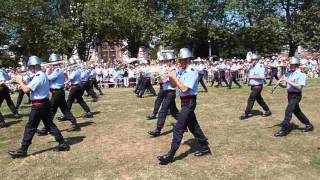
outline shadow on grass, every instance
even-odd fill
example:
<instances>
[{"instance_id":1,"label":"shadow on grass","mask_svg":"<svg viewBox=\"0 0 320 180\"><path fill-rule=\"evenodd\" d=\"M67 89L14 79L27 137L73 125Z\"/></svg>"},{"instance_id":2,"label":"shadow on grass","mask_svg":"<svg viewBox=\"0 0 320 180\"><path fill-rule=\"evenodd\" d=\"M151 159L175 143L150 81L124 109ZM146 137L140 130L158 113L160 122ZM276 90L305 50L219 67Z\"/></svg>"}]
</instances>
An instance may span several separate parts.
<instances>
[{"instance_id":1,"label":"shadow on grass","mask_svg":"<svg viewBox=\"0 0 320 180\"><path fill-rule=\"evenodd\" d=\"M88 118L83 115L79 116L77 116L76 119L81 118L91 119L95 117L90 117ZM102 113L99 111L94 111L96 112L92 112L94 116L95 115Z\"/></svg>"},{"instance_id":2,"label":"shadow on grass","mask_svg":"<svg viewBox=\"0 0 320 180\"><path fill-rule=\"evenodd\" d=\"M181 160L185 158L190 154L192 154L197 151L199 147L198 143L196 139L190 139L188 140L183 143L185 145L187 145L191 148L185 152L180 154L174 158L174 161Z\"/></svg>"},{"instance_id":3,"label":"shadow on grass","mask_svg":"<svg viewBox=\"0 0 320 180\"><path fill-rule=\"evenodd\" d=\"M5 118L12 119L16 119L14 116L14 114L7 114L2 116ZM24 117L28 117L29 115L29 113L24 113L22 114L18 114L21 116L17 119L20 119Z\"/></svg>"},{"instance_id":4,"label":"shadow on grass","mask_svg":"<svg viewBox=\"0 0 320 180\"><path fill-rule=\"evenodd\" d=\"M75 144L77 144L83 141L86 137L87 136L77 136L75 137L71 137L65 138L65 142L69 145L71 146ZM29 156L34 155L40 154L45 152L52 151L58 148L56 147L53 147L49 148L42 150L34 152L30 154L29 155Z\"/></svg>"},{"instance_id":5,"label":"shadow on grass","mask_svg":"<svg viewBox=\"0 0 320 180\"><path fill-rule=\"evenodd\" d=\"M82 122L77 124L81 127L81 128L92 125L92 124L96 124L95 123L91 121L86 121L88 122ZM70 129L68 128L66 129L62 129L61 132L67 131Z\"/></svg>"},{"instance_id":6,"label":"shadow on grass","mask_svg":"<svg viewBox=\"0 0 320 180\"><path fill-rule=\"evenodd\" d=\"M10 127L11 126L19 123L23 121L21 120L14 120L16 121L12 121L6 122L7 127Z\"/></svg>"}]
</instances>

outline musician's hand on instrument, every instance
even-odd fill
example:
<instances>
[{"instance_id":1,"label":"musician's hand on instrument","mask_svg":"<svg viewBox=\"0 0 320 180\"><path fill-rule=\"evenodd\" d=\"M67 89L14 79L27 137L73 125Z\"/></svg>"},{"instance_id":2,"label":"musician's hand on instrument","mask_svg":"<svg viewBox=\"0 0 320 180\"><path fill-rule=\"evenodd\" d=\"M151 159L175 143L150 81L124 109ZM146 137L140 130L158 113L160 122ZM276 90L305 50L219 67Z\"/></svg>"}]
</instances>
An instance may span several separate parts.
<instances>
[{"instance_id":1,"label":"musician's hand on instrument","mask_svg":"<svg viewBox=\"0 0 320 180\"><path fill-rule=\"evenodd\" d=\"M173 71L169 71L168 73L168 77L170 77L171 78L176 76L174 72Z\"/></svg>"},{"instance_id":2,"label":"musician's hand on instrument","mask_svg":"<svg viewBox=\"0 0 320 180\"><path fill-rule=\"evenodd\" d=\"M282 77L282 82L287 82L288 80L289 79L285 76Z\"/></svg>"},{"instance_id":3,"label":"musician's hand on instrument","mask_svg":"<svg viewBox=\"0 0 320 180\"><path fill-rule=\"evenodd\" d=\"M23 79L21 75L19 74L18 74L14 76L14 80L18 83L19 83L19 84L23 82Z\"/></svg>"}]
</instances>

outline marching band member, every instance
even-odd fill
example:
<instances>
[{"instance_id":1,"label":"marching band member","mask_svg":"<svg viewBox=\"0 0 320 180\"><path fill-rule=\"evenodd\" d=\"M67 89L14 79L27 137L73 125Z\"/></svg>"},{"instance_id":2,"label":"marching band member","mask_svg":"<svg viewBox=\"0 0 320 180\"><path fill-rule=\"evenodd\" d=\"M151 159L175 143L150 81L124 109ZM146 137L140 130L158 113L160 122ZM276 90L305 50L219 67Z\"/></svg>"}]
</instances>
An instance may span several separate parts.
<instances>
[{"instance_id":1,"label":"marching band member","mask_svg":"<svg viewBox=\"0 0 320 180\"><path fill-rule=\"evenodd\" d=\"M248 99L247 106L244 114L240 116L241 121L242 120L247 119L251 115L251 111L253 107L255 101L257 101L259 105L263 108L265 112L262 116L264 117L269 116L272 114L268 106L265 102L261 94L263 87L264 82L263 81L265 78L265 70L264 66L258 63L259 57L257 54L253 54L251 58L252 59L247 61L251 62L251 67L249 68L249 72L248 77L249 81L248 83L250 87L251 85L251 91L250 95Z\"/></svg>"},{"instance_id":2,"label":"marching band member","mask_svg":"<svg viewBox=\"0 0 320 180\"><path fill-rule=\"evenodd\" d=\"M278 61L275 56L272 56L272 61L270 65L271 71L271 75L270 80L268 86L271 86L272 84L273 79L276 78L274 79L279 80L278 75L278 68L280 65Z\"/></svg>"},{"instance_id":3,"label":"marching band member","mask_svg":"<svg viewBox=\"0 0 320 180\"><path fill-rule=\"evenodd\" d=\"M97 76L97 72L96 68L92 63L91 68L89 79L90 86L93 92L95 90L92 88L96 88L99 91L100 95L103 95L103 93L99 86L98 87Z\"/></svg>"},{"instance_id":4,"label":"marching band member","mask_svg":"<svg viewBox=\"0 0 320 180\"><path fill-rule=\"evenodd\" d=\"M23 138L21 148L17 150L9 151L9 155L13 158L19 158L26 157L27 155L28 148L31 144L35 133L40 122L42 120L44 124L46 129L54 136L56 140L59 144L56 150L59 151L67 151L71 148L65 142L63 137L60 131L57 127L53 122L53 119L51 115L50 108L51 105L49 99L49 82L48 78L45 73L41 69L41 60L36 56L31 56L29 59L28 64L32 69L34 71L35 75L31 82L27 85L23 82L21 74L15 77L15 81L21 86L22 90L26 93L30 92L30 96L32 104L31 111L29 114L29 119L27 124L26 124Z\"/></svg>"},{"instance_id":5,"label":"marching band member","mask_svg":"<svg viewBox=\"0 0 320 180\"><path fill-rule=\"evenodd\" d=\"M200 62L196 67L197 72L198 70L199 78L199 82L202 86L205 92L209 92L208 91L203 79L204 78L205 70L206 66L205 68L204 62Z\"/></svg>"},{"instance_id":6,"label":"marching band member","mask_svg":"<svg viewBox=\"0 0 320 180\"><path fill-rule=\"evenodd\" d=\"M220 64L218 65L219 75L219 81L218 85L214 86L218 88L220 86L222 86L222 80L226 85L226 87L228 87L228 83L225 77L225 73L227 69L226 60L224 62L221 58L220 60Z\"/></svg>"},{"instance_id":7,"label":"marching band member","mask_svg":"<svg viewBox=\"0 0 320 180\"><path fill-rule=\"evenodd\" d=\"M159 91L157 95L157 97L155 101L154 106L153 112L146 116L147 120L150 120L158 118L156 117L158 113L159 109L164 98L163 83L160 79L159 84L160 86ZM164 58L161 52L159 50L158 54L157 54L160 65L160 72L165 71L166 69L166 65L163 60L164 60Z\"/></svg>"},{"instance_id":8,"label":"marching band member","mask_svg":"<svg viewBox=\"0 0 320 180\"><path fill-rule=\"evenodd\" d=\"M79 69L75 67L74 66L68 74L68 78L71 84L70 89L70 91L67 100L67 105L68 111L72 111L71 110L72 105L76 99L77 101L84 111L86 112L84 116L88 118L92 118L93 116L93 114L90 109L86 103L83 98L84 90L81 86L80 84L81 82L81 74ZM72 58L70 58L69 61L69 66L75 65L76 63L76 61Z\"/></svg>"},{"instance_id":9,"label":"marching band member","mask_svg":"<svg viewBox=\"0 0 320 180\"><path fill-rule=\"evenodd\" d=\"M208 143L207 139L199 125L195 115L194 111L196 107L196 102L198 91L198 75L197 71L190 67L191 59L193 57L191 51L186 48L182 48L179 53L180 61L179 59L181 69L178 73L178 77L174 72L169 72L168 75L172 87L180 89L179 94L181 101L181 110L178 117L177 122L173 129L173 137L170 151L166 154L158 157L159 163L164 165L172 162L175 154L179 147L183 137L183 134L188 126L188 128L198 141L200 145L200 149L195 152L194 156L201 156L207 154L211 152Z\"/></svg>"},{"instance_id":10,"label":"marching band member","mask_svg":"<svg viewBox=\"0 0 320 180\"><path fill-rule=\"evenodd\" d=\"M30 104L31 103L30 98L30 93L23 93L25 92L21 89L19 89L16 105L16 109L20 109L19 108L22 102L23 98L25 94L28 96L28 104ZM27 84L32 80L33 76L34 75L31 75L28 73L23 76L23 81L26 85ZM22 73L26 72L26 68L25 67L21 67L20 72L21 73Z\"/></svg>"},{"instance_id":11,"label":"marching band member","mask_svg":"<svg viewBox=\"0 0 320 180\"><path fill-rule=\"evenodd\" d=\"M89 80L90 76L90 69L89 69L85 66L83 66L80 71L81 73L81 88L85 91L86 91L88 95L92 97L93 102L95 102L99 99L98 98L96 94L93 90L93 89L90 84Z\"/></svg>"},{"instance_id":12,"label":"marching band member","mask_svg":"<svg viewBox=\"0 0 320 180\"><path fill-rule=\"evenodd\" d=\"M297 117L299 121L305 125L305 128L301 131L306 132L313 131L314 129L313 125L311 124L309 120L305 115L300 108L299 104L302 98L302 91L305 85L306 81L306 74L303 73L299 71L300 61L297 57L292 57L290 61L290 72L289 72L281 78L281 81L283 81L286 83L286 87L288 94L288 104L285 111L285 116L283 121L280 126L282 126L280 130L273 135L277 137L285 136L289 134L291 130L290 122L292 118L292 114L293 114Z\"/></svg>"},{"instance_id":13,"label":"marching band member","mask_svg":"<svg viewBox=\"0 0 320 180\"><path fill-rule=\"evenodd\" d=\"M137 96L137 97L142 98L143 95L146 89L148 89L150 92L151 93L155 96L157 95L151 83L151 79L150 66L148 65L143 64L142 70L143 76L142 74L142 79L140 91L138 95Z\"/></svg>"},{"instance_id":14,"label":"marching band member","mask_svg":"<svg viewBox=\"0 0 320 180\"><path fill-rule=\"evenodd\" d=\"M65 119L70 121L72 125L71 124L71 128L66 131L80 131L81 129L78 124L76 119L67 107L67 103L65 99L65 93L64 89L65 79L64 81L65 75L64 71L60 66L62 62L58 54L52 53L49 58L49 63L53 63L53 71L49 68L46 69L46 73L48 77L49 81L50 91L52 95L50 100L51 104L51 108L52 118L54 118L56 113L59 107L63 114ZM42 129L37 131L38 135L47 135L48 131L44 128Z\"/></svg>"},{"instance_id":15,"label":"marching band member","mask_svg":"<svg viewBox=\"0 0 320 180\"><path fill-rule=\"evenodd\" d=\"M231 76L229 82L229 88L230 90L232 86L232 82L234 82L240 89L241 87L241 86L237 80L237 77L239 73L239 71L241 68L241 66L240 65L236 65L238 64L233 60L231 67L230 66Z\"/></svg>"},{"instance_id":16,"label":"marching band member","mask_svg":"<svg viewBox=\"0 0 320 180\"><path fill-rule=\"evenodd\" d=\"M12 100L10 95L10 91L6 84L5 85L6 81L9 81L9 75L2 69L0 69L0 108L4 100L6 100L6 102L9 108L14 115L15 118L19 118L20 116ZM7 125L4 120L4 118L0 111L0 128L6 127Z\"/></svg>"},{"instance_id":17,"label":"marching band member","mask_svg":"<svg viewBox=\"0 0 320 180\"><path fill-rule=\"evenodd\" d=\"M169 109L171 114L175 119L177 119L178 111L175 101L176 96L176 92L175 90L170 83L169 79L166 75L167 71L170 71L175 72L176 70L174 66L175 55L171 52L167 52L163 58L161 59L165 64L166 65L161 67L164 67L160 69L160 80L163 84L162 97L163 95L162 100L160 103L161 106L158 113L158 117L157 126L155 130L151 131L148 132L149 136L156 137L160 136L161 131L165 123L166 117L168 113Z\"/></svg>"}]
</instances>

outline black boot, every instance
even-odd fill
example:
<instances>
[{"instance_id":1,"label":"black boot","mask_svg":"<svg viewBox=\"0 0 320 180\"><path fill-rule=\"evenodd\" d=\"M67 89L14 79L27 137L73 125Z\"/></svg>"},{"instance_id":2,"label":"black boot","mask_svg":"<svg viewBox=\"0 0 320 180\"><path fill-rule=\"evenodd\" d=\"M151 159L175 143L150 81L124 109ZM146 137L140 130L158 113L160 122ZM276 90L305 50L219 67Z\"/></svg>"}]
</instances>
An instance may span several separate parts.
<instances>
[{"instance_id":1,"label":"black boot","mask_svg":"<svg viewBox=\"0 0 320 180\"><path fill-rule=\"evenodd\" d=\"M46 128L41 128L43 129L38 129L37 131L37 135L40 136L44 136L48 135L48 132Z\"/></svg>"},{"instance_id":2,"label":"black boot","mask_svg":"<svg viewBox=\"0 0 320 180\"><path fill-rule=\"evenodd\" d=\"M306 126L302 131L303 132L307 132L315 130L314 129L313 125L311 124L307 125Z\"/></svg>"},{"instance_id":3,"label":"black boot","mask_svg":"<svg viewBox=\"0 0 320 180\"><path fill-rule=\"evenodd\" d=\"M85 113L84 117L87 118L93 118L93 113L92 112L88 112L86 113Z\"/></svg>"},{"instance_id":4,"label":"black boot","mask_svg":"<svg viewBox=\"0 0 320 180\"><path fill-rule=\"evenodd\" d=\"M272 114L272 113L269 109L268 111L264 111L266 112L261 116L265 117L273 115Z\"/></svg>"},{"instance_id":5,"label":"black boot","mask_svg":"<svg viewBox=\"0 0 320 180\"><path fill-rule=\"evenodd\" d=\"M57 118L59 121L67 121L67 119L63 116L61 116Z\"/></svg>"},{"instance_id":6,"label":"black boot","mask_svg":"<svg viewBox=\"0 0 320 180\"><path fill-rule=\"evenodd\" d=\"M6 124L4 120L0 122L0 128L4 128L8 126L7 122Z\"/></svg>"},{"instance_id":7,"label":"black boot","mask_svg":"<svg viewBox=\"0 0 320 180\"><path fill-rule=\"evenodd\" d=\"M286 128L282 127L279 131L274 134L275 137L282 137L287 136L290 132L291 131L290 128Z\"/></svg>"},{"instance_id":8,"label":"black boot","mask_svg":"<svg viewBox=\"0 0 320 180\"><path fill-rule=\"evenodd\" d=\"M16 113L12 116L16 119L19 119L20 117L21 116L17 113Z\"/></svg>"},{"instance_id":9,"label":"black boot","mask_svg":"<svg viewBox=\"0 0 320 180\"><path fill-rule=\"evenodd\" d=\"M207 154L211 154L211 151L208 145L202 145L204 146L200 146L199 150L197 150L194 154L194 156L202 156Z\"/></svg>"},{"instance_id":10,"label":"black boot","mask_svg":"<svg viewBox=\"0 0 320 180\"><path fill-rule=\"evenodd\" d=\"M148 120L151 120L156 119L156 114L152 113L146 116L147 121Z\"/></svg>"},{"instance_id":11,"label":"black boot","mask_svg":"<svg viewBox=\"0 0 320 180\"><path fill-rule=\"evenodd\" d=\"M157 157L160 162L158 163L161 165L166 165L172 162L173 162L174 156L178 148L179 147L173 147L175 148L171 148L171 149L167 154L160 156Z\"/></svg>"},{"instance_id":12,"label":"black boot","mask_svg":"<svg viewBox=\"0 0 320 180\"><path fill-rule=\"evenodd\" d=\"M69 151L70 150L70 146L64 142L59 142L59 144L56 148L56 149L53 150L55 151Z\"/></svg>"},{"instance_id":13,"label":"black boot","mask_svg":"<svg viewBox=\"0 0 320 180\"><path fill-rule=\"evenodd\" d=\"M81 131L81 129L79 125L78 124L75 124L71 125L71 126L67 131L67 132L80 131Z\"/></svg>"},{"instance_id":14,"label":"black boot","mask_svg":"<svg viewBox=\"0 0 320 180\"><path fill-rule=\"evenodd\" d=\"M148 134L152 137L159 137L160 135L160 131L156 129L157 130L149 131Z\"/></svg>"},{"instance_id":15,"label":"black boot","mask_svg":"<svg viewBox=\"0 0 320 180\"><path fill-rule=\"evenodd\" d=\"M246 113L245 113L240 116L240 120L244 120L250 117L250 114Z\"/></svg>"},{"instance_id":16,"label":"black boot","mask_svg":"<svg viewBox=\"0 0 320 180\"><path fill-rule=\"evenodd\" d=\"M16 150L9 151L8 153L13 159L18 158L23 158L27 156L27 154L28 146L24 145L22 145L20 149Z\"/></svg>"}]
</instances>

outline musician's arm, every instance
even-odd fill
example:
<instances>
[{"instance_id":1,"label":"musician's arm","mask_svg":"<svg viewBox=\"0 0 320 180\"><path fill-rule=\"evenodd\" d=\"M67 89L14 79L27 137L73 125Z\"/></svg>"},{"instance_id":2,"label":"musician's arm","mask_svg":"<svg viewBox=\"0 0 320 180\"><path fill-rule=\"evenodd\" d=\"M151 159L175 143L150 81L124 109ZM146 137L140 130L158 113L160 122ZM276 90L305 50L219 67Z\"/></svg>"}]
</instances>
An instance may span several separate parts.
<instances>
[{"instance_id":1,"label":"musician's arm","mask_svg":"<svg viewBox=\"0 0 320 180\"><path fill-rule=\"evenodd\" d=\"M182 83L181 82L176 76L175 74L170 72L169 75L170 82L173 87L177 87L178 88L183 92L186 92L190 89Z\"/></svg>"}]
</instances>

